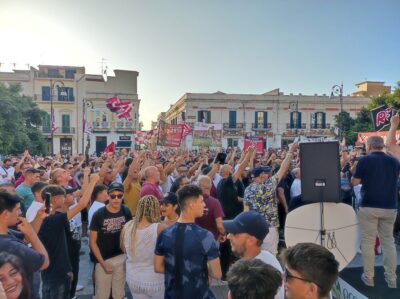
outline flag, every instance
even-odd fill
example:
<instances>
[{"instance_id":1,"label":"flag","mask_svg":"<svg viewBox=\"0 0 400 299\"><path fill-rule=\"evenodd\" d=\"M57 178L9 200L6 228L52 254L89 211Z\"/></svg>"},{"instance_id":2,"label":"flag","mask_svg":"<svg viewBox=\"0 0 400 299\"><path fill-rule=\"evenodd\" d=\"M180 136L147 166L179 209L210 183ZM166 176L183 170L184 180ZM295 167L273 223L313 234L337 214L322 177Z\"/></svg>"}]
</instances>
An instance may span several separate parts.
<instances>
[{"instance_id":1,"label":"flag","mask_svg":"<svg viewBox=\"0 0 400 299\"><path fill-rule=\"evenodd\" d=\"M93 127L90 123L85 120L87 119L84 119L84 133L86 133L90 135L92 134Z\"/></svg>"},{"instance_id":2,"label":"flag","mask_svg":"<svg viewBox=\"0 0 400 299\"><path fill-rule=\"evenodd\" d=\"M133 104L130 102L121 102L117 96L112 97L106 100L106 105L108 109L112 112L113 112L117 113L117 117L120 119L125 119L129 121L132 121L131 113L133 109Z\"/></svg>"},{"instance_id":3,"label":"flag","mask_svg":"<svg viewBox=\"0 0 400 299\"><path fill-rule=\"evenodd\" d=\"M192 133L192 130L190 126L185 123L183 123L182 126L182 139L183 139L188 135Z\"/></svg>"},{"instance_id":4,"label":"flag","mask_svg":"<svg viewBox=\"0 0 400 299\"><path fill-rule=\"evenodd\" d=\"M105 148L104 152L105 154L110 153L115 153L115 144L116 143L112 142Z\"/></svg>"},{"instance_id":5,"label":"flag","mask_svg":"<svg viewBox=\"0 0 400 299\"><path fill-rule=\"evenodd\" d=\"M135 142L135 144L140 144L138 145L145 144L145 142L156 136L157 132L157 130L142 131L134 130L132 132Z\"/></svg>"},{"instance_id":6,"label":"flag","mask_svg":"<svg viewBox=\"0 0 400 299\"><path fill-rule=\"evenodd\" d=\"M55 121L54 110L52 107L51 112L51 131L53 135L56 132L57 128L55 124Z\"/></svg>"},{"instance_id":7,"label":"flag","mask_svg":"<svg viewBox=\"0 0 400 299\"><path fill-rule=\"evenodd\" d=\"M390 108L386 105L383 105L378 107L371 110L371 114L374 127L375 131L379 131L383 129L385 127L389 125L390 125L390 121L392 116L396 112Z\"/></svg>"}]
</instances>

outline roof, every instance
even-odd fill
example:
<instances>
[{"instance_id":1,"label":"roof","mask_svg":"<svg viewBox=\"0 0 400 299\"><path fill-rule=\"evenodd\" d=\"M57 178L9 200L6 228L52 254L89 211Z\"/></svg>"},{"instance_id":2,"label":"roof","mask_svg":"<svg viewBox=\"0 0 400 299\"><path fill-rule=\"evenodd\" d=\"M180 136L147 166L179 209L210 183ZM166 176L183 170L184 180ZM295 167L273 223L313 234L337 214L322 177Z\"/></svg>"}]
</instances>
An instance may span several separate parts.
<instances>
[{"instance_id":1,"label":"roof","mask_svg":"<svg viewBox=\"0 0 400 299\"><path fill-rule=\"evenodd\" d=\"M376 83L383 84L386 82L382 81L364 81L362 82L354 84L356 85L356 86L367 83Z\"/></svg>"}]
</instances>

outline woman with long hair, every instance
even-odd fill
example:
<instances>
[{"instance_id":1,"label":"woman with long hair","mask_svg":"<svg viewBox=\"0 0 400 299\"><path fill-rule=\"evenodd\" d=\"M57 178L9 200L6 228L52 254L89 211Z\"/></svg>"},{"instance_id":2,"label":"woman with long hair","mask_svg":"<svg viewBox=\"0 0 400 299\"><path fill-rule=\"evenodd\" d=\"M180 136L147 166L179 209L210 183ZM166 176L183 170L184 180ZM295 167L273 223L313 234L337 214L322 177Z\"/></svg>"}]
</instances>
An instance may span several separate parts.
<instances>
[{"instance_id":1,"label":"woman with long hair","mask_svg":"<svg viewBox=\"0 0 400 299\"><path fill-rule=\"evenodd\" d=\"M127 254L126 269L126 280L134 299L160 299L164 298L164 274L154 273L154 249L156 244L157 236L166 227L159 222L161 220L159 203L157 198L151 195L148 195L141 198L138 204L137 211L134 219L125 224L121 234L121 248Z\"/></svg>"},{"instance_id":2,"label":"woman with long hair","mask_svg":"<svg viewBox=\"0 0 400 299\"><path fill-rule=\"evenodd\" d=\"M2 285L7 299L30 299L30 286L20 259L16 256L6 252L0 252L0 282Z\"/></svg>"}]
</instances>

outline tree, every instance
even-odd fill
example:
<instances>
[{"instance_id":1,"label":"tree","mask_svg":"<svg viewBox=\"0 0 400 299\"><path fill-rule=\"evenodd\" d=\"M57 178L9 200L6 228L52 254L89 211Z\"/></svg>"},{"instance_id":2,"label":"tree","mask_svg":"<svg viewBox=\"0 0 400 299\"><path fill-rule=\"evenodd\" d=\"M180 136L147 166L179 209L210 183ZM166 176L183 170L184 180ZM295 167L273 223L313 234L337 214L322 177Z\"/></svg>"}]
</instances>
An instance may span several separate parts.
<instances>
[{"instance_id":1,"label":"tree","mask_svg":"<svg viewBox=\"0 0 400 299\"><path fill-rule=\"evenodd\" d=\"M18 86L14 86L7 88L4 84L0 84L0 153L5 154L13 153L14 154L22 153L25 149L29 150L31 154L43 154L47 152L47 146L42 134L38 129L46 112L40 110L36 103L34 103L30 97L20 95L21 88Z\"/></svg>"}]
</instances>

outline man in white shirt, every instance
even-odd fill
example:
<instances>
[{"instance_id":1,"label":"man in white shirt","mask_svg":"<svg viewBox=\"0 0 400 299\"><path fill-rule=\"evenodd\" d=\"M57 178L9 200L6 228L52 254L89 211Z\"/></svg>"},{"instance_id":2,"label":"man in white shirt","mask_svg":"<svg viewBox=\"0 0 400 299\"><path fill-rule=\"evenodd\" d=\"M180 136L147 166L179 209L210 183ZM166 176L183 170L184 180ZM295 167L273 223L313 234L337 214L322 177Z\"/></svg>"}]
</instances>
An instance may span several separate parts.
<instances>
[{"instance_id":1,"label":"man in white shirt","mask_svg":"<svg viewBox=\"0 0 400 299\"><path fill-rule=\"evenodd\" d=\"M90 224L94 213L99 209L105 206L106 201L110 200L109 199L108 191L106 186L102 184L100 184L95 186L92 195L92 199L94 200L88 212L88 227L90 227Z\"/></svg>"},{"instance_id":2,"label":"man in white shirt","mask_svg":"<svg viewBox=\"0 0 400 299\"><path fill-rule=\"evenodd\" d=\"M14 174L15 170L13 166L12 168L12 161L10 158L6 158L5 160L4 158L2 165L0 165L0 184L7 183L12 183L14 179Z\"/></svg>"},{"instance_id":3,"label":"man in white shirt","mask_svg":"<svg viewBox=\"0 0 400 299\"><path fill-rule=\"evenodd\" d=\"M32 203L29 207L26 213L26 218L28 222L32 223L36 217L39 210L44 206L44 202L41 196L41 192L43 188L47 186L49 184L40 181L35 183L31 186L31 190L34 196L34 200Z\"/></svg>"},{"instance_id":4,"label":"man in white shirt","mask_svg":"<svg viewBox=\"0 0 400 299\"><path fill-rule=\"evenodd\" d=\"M283 273L282 267L276 257L268 251L261 249L263 242L269 231L267 222L263 216L257 212L253 211L248 211L241 213L232 220L223 221L224 227L231 244L233 253L234 253L241 258L250 259L252 258L259 259L265 263L271 265L281 273ZM275 297L277 299L284 299L284 290L283 286L280 286Z\"/></svg>"},{"instance_id":5,"label":"man in white shirt","mask_svg":"<svg viewBox=\"0 0 400 299\"><path fill-rule=\"evenodd\" d=\"M294 168L292 171L292 176L295 178L291 186L290 191L290 199L292 199L297 196L301 195L301 175L300 168Z\"/></svg>"}]
</instances>

